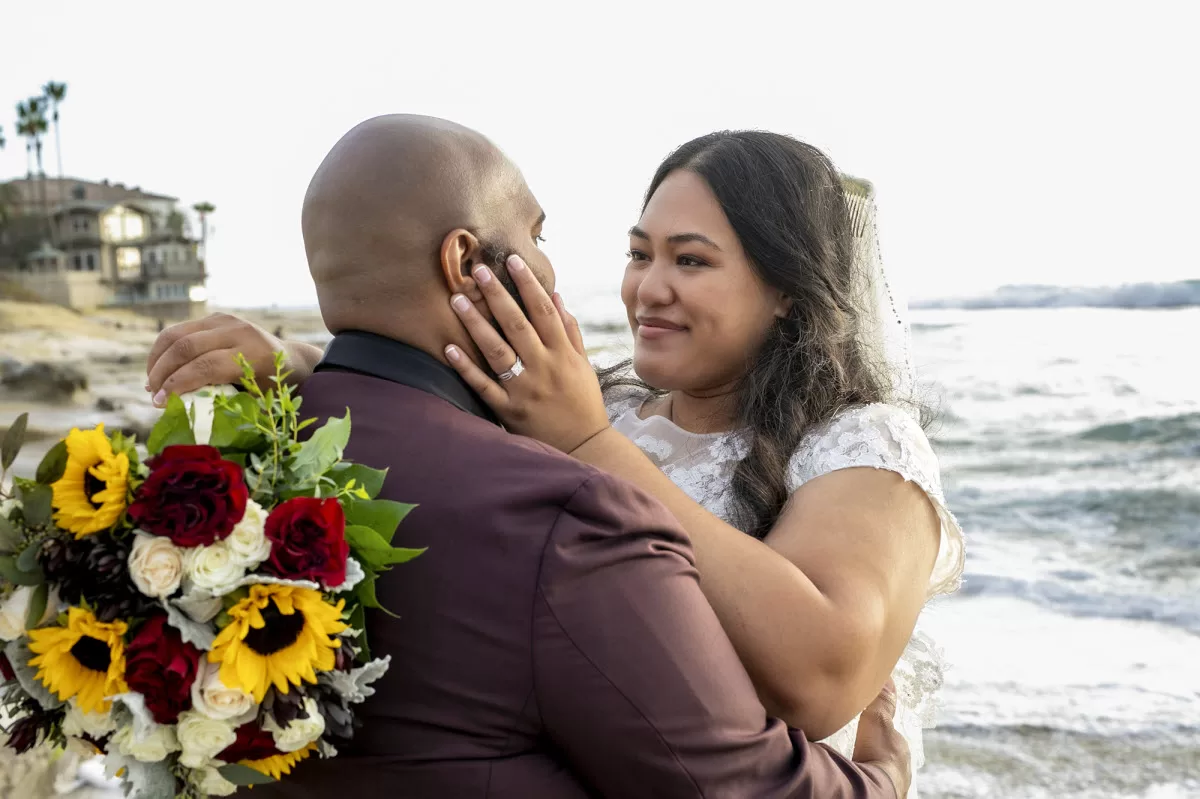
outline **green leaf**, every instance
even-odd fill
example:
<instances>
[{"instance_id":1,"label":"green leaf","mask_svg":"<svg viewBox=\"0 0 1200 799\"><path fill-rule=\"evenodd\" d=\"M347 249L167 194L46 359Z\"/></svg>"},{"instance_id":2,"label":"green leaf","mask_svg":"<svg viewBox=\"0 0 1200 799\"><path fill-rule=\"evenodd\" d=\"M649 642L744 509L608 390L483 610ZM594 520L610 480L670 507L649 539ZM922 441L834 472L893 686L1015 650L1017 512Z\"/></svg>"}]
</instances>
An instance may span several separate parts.
<instances>
[{"instance_id":1,"label":"green leaf","mask_svg":"<svg viewBox=\"0 0 1200 799\"><path fill-rule=\"evenodd\" d=\"M22 541L22 537L14 528L9 520L0 516L0 554L11 554L16 551Z\"/></svg>"},{"instance_id":2,"label":"green leaf","mask_svg":"<svg viewBox=\"0 0 1200 799\"><path fill-rule=\"evenodd\" d=\"M50 524L52 517L52 510L53 490L47 485L32 483L18 486L18 493L22 506L22 512L26 523L32 526L42 526Z\"/></svg>"},{"instance_id":3,"label":"green leaf","mask_svg":"<svg viewBox=\"0 0 1200 799\"><path fill-rule=\"evenodd\" d=\"M46 611L49 594L49 587L48 583L42 582L35 590L30 600L25 622L25 626L27 630L35 629L41 621Z\"/></svg>"},{"instance_id":4,"label":"green leaf","mask_svg":"<svg viewBox=\"0 0 1200 799\"><path fill-rule=\"evenodd\" d=\"M314 485L319 477L329 470L340 460L350 437L350 413L348 408L344 419L331 418L300 446L293 459L292 470L300 486Z\"/></svg>"},{"instance_id":5,"label":"green leaf","mask_svg":"<svg viewBox=\"0 0 1200 799\"><path fill-rule=\"evenodd\" d=\"M23 586L36 586L44 582L44 576L40 571L29 573L22 571L16 566L16 556L0 556L0 578L14 585Z\"/></svg>"},{"instance_id":6,"label":"green leaf","mask_svg":"<svg viewBox=\"0 0 1200 799\"><path fill-rule=\"evenodd\" d=\"M398 616L385 608L379 602L376 593L376 587L377 575L368 575L354 588L354 594L359 600L361 604L360 607L378 610L394 618L399 618Z\"/></svg>"},{"instance_id":7,"label":"green leaf","mask_svg":"<svg viewBox=\"0 0 1200 799\"><path fill-rule=\"evenodd\" d=\"M222 450L245 451L259 448L265 444L265 438L251 425L245 421L254 418L257 410L257 403L249 394L239 393L223 399L219 404L215 403L212 427L209 444Z\"/></svg>"},{"instance_id":8,"label":"green leaf","mask_svg":"<svg viewBox=\"0 0 1200 799\"><path fill-rule=\"evenodd\" d=\"M369 527L376 531L386 543L390 544L399 525L408 514L416 505L376 499L378 500L352 500L344 502L345 514L348 524Z\"/></svg>"},{"instance_id":9,"label":"green leaf","mask_svg":"<svg viewBox=\"0 0 1200 799\"><path fill-rule=\"evenodd\" d=\"M27 573L35 573L38 569L38 555L42 546L39 540L26 547L17 558L16 563L16 567L21 571Z\"/></svg>"},{"instance_id":10,"label":"green leaf","mask_svg":"<svg viewBox=\"0 0 1200 799\"><path fill-rule=\"evenodd\" d=\"M337 493L348 485L352 480L356 487L364 488L371 498L378 496L387 474L387 470L378 470L357 463L340 462L327 474L335 482L335 489L333 493Z\"/></svg>"},{"instance_id":11,"label":"green leaf","mask_svg":"<svg viewBox=\"0 0 1200 799\"><path fill-rule=\"evenodd\" d=\"M59 442L46 453L38 467L36 473L37 482L44 485L50 485L59 480L65 471L68 460L68 453L66 441L64 440Z\"/></svg>"},{"instance_id":12,"label":"green leaf","mask_svg":"<svg viewBox=\"0 0 1200 799\"><path fill-rule=\"evenodd\" d=\"M148 453L155 456L168 446L177 445L192 445L196 443L186 407L179 395L172 394L168 399L167 406L162 416L152 429L147 444Z\"/></svg>"},{"instance_id":13,"label":"green leaf","mask_svg":"<svg viewBox=\"0 0 1200 799\"><path fill-rule=\"evenodd\" d=\"M346 528L346 538L354 554L367 570L372 571L384 570L393 565L404 563L413 559L427 550L423 549L393 548L373 529L361 526L351 525Z\"/></svg>"},{"instance_id":14,"label":"green leaf","mask_svg":"<svg viewBox=\"0 0 1200 799\"><path fill-rule=\"evenodd\" d=\"M24 442L28 419L28 413L21 413L7 430L0 446L0 468L6 471L12 466Z\"/></svg>"},{"instance_id":15,"label":"green leaf","mask_svg":"<svg viewBox=\"0 0 1200 799\"><path fill-rule=\"evenodd\" d=\"M222 777L231 783L240 787L269 784L275 782L272 777L248 766L240 764L231 764L220 767L218 770Z\"/></svg>"}]
</instances>

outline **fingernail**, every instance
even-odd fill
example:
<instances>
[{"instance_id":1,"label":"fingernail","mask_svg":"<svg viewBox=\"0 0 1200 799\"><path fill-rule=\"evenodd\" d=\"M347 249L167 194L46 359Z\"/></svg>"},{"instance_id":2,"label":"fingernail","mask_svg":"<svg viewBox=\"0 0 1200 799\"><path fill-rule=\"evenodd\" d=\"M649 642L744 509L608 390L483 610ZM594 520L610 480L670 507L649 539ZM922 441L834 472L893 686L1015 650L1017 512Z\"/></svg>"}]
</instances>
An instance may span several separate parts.
<instances>
[{"instance_id":1,"label":"fingernail","mask_svg":"<svg viewBox=\"0 0 1200 799\"><path fill-rule=\"evenodd\" d=\"M167 396L165 390L160 389L153 397L152 401L155 406L162 407L166 404Z\"/></svg>"},{"instance_id":2,"label":"fingernail","mask_svg":"<svg viewBox=\"0 0 1200 799\"><path fill-rule=\"evenodd\" d=\"M453 307L460 312L467 312L470 307L470 302L466 296L461 294L457 294L452 297L451 303Z\"/></svg>"},{"instance_id":3,"label":"fingernail","mask_svg":"<svg viewBox=\"0 0 1200 799\"><path fill-rule=\"evenodd\" d=\"M552 300L556 307L562 310L566 310L561 296L557 291L552 294Z\"/></svg>"},{"instance_id":4,"label":"fingernail","mask_svg":"<svg viewBox=\"0 0 1200 799\"><path fill-rule=\"evenodd\" d=\"M456 363L460 360L461 354L457 347L450 345L445 348L445 354L450 361Z\"/></svg>"},{"instance_id":5,"label":"fingernail","mask_svg":"<svg viewBox=\"0 0 1200 799\"><path fill-rule=\"evenodd\" d=\"M491 282L493 275L490 269L485 266L480 266L475 269L474 274L478 283L485 285Z\"/></svg>"},{"instance_id":6,"label":"fingernail","mask_svg":"<svg viewBox=\"0 0 1200 799\"><path fill-rule=\"evenodd\" d=\"M526 265L522 258L518 255L514 254L507 259L507 266L511 272L519 272L524 269L525 269Z\"/></svg>"},{"instance_id":7,"label":"fingernail","mask_svg":"<svg viewBox=\"0 0 1200 799\"><path fill-rule=\"evenodd\" d=\"M144 389L147 393L151 391L151 386L148 380L145 384Z\"/></svg>"}]
</instances>

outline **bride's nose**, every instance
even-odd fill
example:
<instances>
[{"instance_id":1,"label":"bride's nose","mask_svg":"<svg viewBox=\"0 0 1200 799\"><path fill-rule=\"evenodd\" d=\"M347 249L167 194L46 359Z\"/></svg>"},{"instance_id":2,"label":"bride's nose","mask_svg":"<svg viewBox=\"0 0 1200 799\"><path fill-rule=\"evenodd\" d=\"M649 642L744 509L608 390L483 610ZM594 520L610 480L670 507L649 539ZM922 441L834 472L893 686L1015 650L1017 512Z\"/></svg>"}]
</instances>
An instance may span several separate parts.
<instances>
[{"instance_id":1,"label":"bride's nose","mask_svg":"<svg viewBox=\"0 0 1200 799\"><path fill-rule=\"evenodd\" d=\"M638 286L637 293L638 304L642 307L656 307L670 304L673 299L673 290L670 283L672 270L670 265L655 261L644 271L642 279Z\"/></svg>"}]
</instances>

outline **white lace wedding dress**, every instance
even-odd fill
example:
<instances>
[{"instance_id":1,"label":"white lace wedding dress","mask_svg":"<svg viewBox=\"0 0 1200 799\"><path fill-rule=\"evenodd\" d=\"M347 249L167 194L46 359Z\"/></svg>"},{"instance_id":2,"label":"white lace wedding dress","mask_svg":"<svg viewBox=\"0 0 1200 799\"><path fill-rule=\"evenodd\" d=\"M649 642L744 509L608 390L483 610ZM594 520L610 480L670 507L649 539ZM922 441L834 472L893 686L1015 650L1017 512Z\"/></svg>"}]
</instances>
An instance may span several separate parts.
<instances>
[{"instance_id":1,"label":"white lace wedding dress","mask_svg":"<svg viewBox=\"0 0 1200 799\"><path fill-rule=\"evenodd\" d=\"M956 591L963 571L964 547L962 531L944 501L937 459L920 425L906 411L892 405L876 404L845 411L822 429L810 433L792 457L787 478L789 492L819 476L845 468L868 467L893 471L925 490L941 521L941 543L928 587L928 598ZM732 524L730 489L734 467L745 456L747 443L741 433L696 434L685 431L661 416L638 417L645 395L628 397L609 404L609 414L616 429L635 442L672 481L713 514ZM924 762L921 728L932 726L935 696L942 683L943 666L941 653L919 625L892 675L897 688L896 726L910 745L914 773ZM858 718L823 742L848 757L853 754ZM907 799L918 797L916 773Z\"/></svg>"}]
</instances>

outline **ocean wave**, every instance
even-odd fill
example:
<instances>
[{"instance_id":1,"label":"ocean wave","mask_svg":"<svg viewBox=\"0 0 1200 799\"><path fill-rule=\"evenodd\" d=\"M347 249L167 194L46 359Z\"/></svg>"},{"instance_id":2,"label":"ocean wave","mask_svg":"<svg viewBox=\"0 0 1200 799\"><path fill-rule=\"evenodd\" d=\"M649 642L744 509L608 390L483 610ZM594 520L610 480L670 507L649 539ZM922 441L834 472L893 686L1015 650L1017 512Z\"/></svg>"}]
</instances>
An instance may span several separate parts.
<instances>
[{"instance_id":1,"label":"ocean wave","mask_svg":"<svg viewBox=\"0 0 1200 799\"><path fill-rule=\"evenodd\" d=\"M1107 588L1097 592L1094 587L1071 580L1039 578L1025 579L1008 576L970 573L965 577L960 594L965 597L1001 597L1025 600L1066 615L1082 618L1102 618L1132 621L1147 621L1170 625L1200 635L1200 604L1193 598L1145 593L1120 592Z\"/></svg>"},{"instance_id":2,"label":"ocean wave","mask_svg":"<svg viewBox=\"0 0 1200 799\"><path fill-rule=\"evenodd\" d=\"M1200 307L1200 279L1174 282L1129 284L1116 287L1073 287L1038 285L1018 285L1001 287L992 294L974 297L919 300L911 303L913 309L988 309L1011 308L1086 308L1156 309L1171 308Z\"/></svg>"},{"instance_id":3,"label":"ocean wave","mask_svg":"<svg viewBox=\"0 0 1200 799\"><path fill-rule=\"evenodd\" d=\"M1190 413L1167 417L1143 417L1128 421L1097 426L1082 432L1077 437L1082 440L1121 443L1149 442L1154 443L1179 443L1187 441L1200 442L1200 413Z\"/></svg>"}]
</instances>

